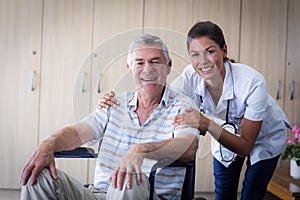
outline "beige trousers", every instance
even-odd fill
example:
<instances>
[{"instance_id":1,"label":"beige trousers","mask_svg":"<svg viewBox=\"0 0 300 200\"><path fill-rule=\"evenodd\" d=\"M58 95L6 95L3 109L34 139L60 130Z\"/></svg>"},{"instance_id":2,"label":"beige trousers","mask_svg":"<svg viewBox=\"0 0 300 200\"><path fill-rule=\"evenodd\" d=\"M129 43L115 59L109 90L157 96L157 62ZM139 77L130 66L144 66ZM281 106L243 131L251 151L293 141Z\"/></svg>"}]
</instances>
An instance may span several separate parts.
<instances>
[{"instance_id":1,"label":"beige trousers","mask_svg":"<svg viewBox=\"0 0 300 200\"><path fill-rule=\"evenodd\" d=\"M120 190L115 189L110 186L107 193L100 191L94 188L88 188L84 187L81 183L72 177L67 175L62 170L57 170L58 180L55 180L52 178L48 169L44 169L37 178L37 182L32 186L29 184L30 180L28 181L26 185L22 186L21 196L21 200L45 200L50 200L54 199L65 200L126 200L149 200L150 187L149 183L148 178L144 173L142 179L142 183L138 186L135 181L133 181L132 185L132 189L128 190L125 186L126 182L125 180L124 183L123 190L119 191ZM155 193L153 198L158 199ZM135 180L135 176L134 174L132 180Z\"/></svg>"}]
</instances>

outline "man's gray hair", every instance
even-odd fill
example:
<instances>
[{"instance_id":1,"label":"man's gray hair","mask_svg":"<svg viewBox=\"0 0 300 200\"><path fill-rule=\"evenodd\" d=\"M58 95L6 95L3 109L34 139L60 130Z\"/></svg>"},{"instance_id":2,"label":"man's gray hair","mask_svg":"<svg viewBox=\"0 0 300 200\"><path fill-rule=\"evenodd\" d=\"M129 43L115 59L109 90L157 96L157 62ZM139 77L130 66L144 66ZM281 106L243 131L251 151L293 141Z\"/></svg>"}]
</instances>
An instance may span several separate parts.
<instances>
[{"instance_id":1,"label":"man's gray hair","mask_svg":"<svg viewBox=\"0 0 300 200\"><path fill-rule=\"evenodd\" d=\"M135 48L137 44L156 45L160 45L164 55L167 64L168 63L171 61L166 43L160 38L156 36L149 34L140 34L142 35L137 35L132 41L129 46L129 49L127 59L127 64L130 66L132 66L133 61L133 57L132 55Z\"/></svg>"}]
</instances>

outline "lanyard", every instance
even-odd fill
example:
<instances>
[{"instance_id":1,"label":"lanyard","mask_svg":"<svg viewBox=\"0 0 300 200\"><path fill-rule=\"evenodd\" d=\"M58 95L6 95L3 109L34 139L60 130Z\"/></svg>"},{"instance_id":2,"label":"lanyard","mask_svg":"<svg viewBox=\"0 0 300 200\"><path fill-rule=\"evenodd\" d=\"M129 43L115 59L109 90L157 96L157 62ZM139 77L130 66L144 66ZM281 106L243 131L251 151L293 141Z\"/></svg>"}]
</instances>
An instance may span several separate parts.
<instances>
[{"instance_id":1,"label":"lanyard","mask_svg":"<svg viewBox=\"0 0 300 200\"><path fill-rule=\"evenodd\" d=\"M228 100L227 103L226 117L225 120L226 120L226 124L230 123L229 122L228 112L229 113L230 100Z\"/></svg>"}]
</instances>

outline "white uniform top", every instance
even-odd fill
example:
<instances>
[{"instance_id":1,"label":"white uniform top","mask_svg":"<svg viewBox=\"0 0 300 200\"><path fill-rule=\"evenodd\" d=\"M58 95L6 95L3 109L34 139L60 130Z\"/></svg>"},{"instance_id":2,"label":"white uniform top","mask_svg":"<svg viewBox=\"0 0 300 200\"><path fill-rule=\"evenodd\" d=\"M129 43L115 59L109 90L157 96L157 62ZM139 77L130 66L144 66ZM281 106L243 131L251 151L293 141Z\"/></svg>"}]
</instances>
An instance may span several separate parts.
<instances>
[{"instance_id":1,"label":"white uniform top","mask_svg":"<svg viewBox=\"0 0 300 200\"><path fill-rule=\"evenodd\" d=\"M191 65L187 66L179 77L173 81L172 86L174 90L193 98L199 108L202 108L207 115L224 120L226 115L228 100L229 102L229 113L228 111L229 122L233 123L237 126L238 130L243 117L253 121L259 121L263 120L262 126L254 146L250 154L250 162L253 164L261 160L272 158L280 154L285 149L287 133L286 132L286 127L289 123L285 114L274 99L267 93L267 88L265 80L263 76L252 68L246 65L238 63L232 63L228 61L224 64L226 69L226 73L223 88L222 94L217 106L216 107L206 87L206 83L195 71ZM218 159L220 155L214 155L214 157Z\"/></svg>"}]
</instances>

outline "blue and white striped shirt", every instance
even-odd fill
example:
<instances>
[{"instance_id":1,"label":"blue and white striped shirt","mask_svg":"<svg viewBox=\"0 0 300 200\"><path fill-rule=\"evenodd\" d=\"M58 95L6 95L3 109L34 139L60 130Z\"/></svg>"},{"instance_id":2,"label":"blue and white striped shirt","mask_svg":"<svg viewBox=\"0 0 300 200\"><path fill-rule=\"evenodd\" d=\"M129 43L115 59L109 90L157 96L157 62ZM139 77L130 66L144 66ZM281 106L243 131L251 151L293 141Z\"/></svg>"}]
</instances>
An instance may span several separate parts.
<instances>
[{"instance_id":1,"label":"blue and white striped shirt","mask_svg":"<svg viewBox=\"0 0 300 200\"><path fill-rule=\"evenodd\" d=\"M116 107L111 107L107 109L98 109L82 121L89 124L94 129L98 139L103 139L100 148L95 171L94 186L106 192L111 182L110 178L116 166L121 158L134 144L152 142L157 142L176 137L181 134L193 134L199 140L199 130L188 127L172 126L173 117L183 112L185 108L191 107L196 109L195 105L191 99L182 95L178 95L166 87L160 104L154 109L145 123L140 126L137 114L134 112L137 108L137 93L126 92L115 96L120 105ZM184 180L185 172L185 168L180 168L163 168L157 170L155 182L155 187L156 193L166 199L180 199L181 193L181 188ZM144 159L142 166L142 172L149 176L152 166L157 162L156 160Z\"/></svg>"}]
</instances>

